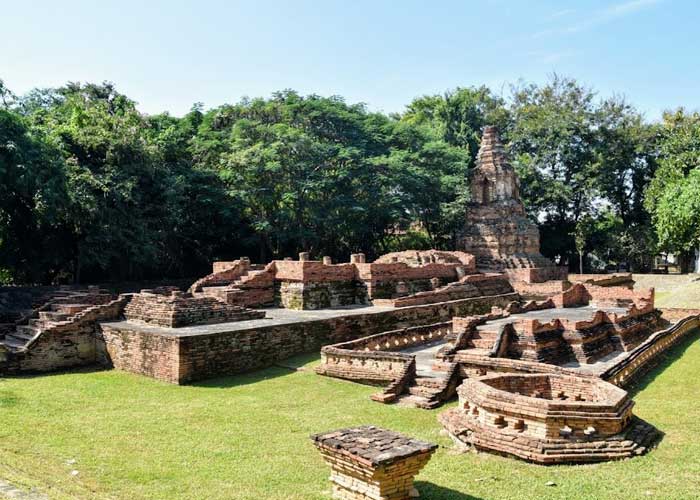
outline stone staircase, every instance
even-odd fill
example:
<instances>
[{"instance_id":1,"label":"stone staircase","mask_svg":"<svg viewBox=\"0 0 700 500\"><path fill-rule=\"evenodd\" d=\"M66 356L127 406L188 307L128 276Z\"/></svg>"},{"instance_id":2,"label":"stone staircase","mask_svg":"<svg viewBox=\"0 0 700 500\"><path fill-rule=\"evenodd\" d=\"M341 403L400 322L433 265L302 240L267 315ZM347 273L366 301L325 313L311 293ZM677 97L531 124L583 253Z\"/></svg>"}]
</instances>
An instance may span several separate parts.
<instances>
[{"instance_id":1,"label":"stone staircase","mask_svg":"<svg viewBox=\"0 0 700 500\"><path fill-rule=\"evenodd\" d=\"M235 279L222 284L218 284L213 286L203 286L200 293L206 296L211 296L225 301L226 299L227 293L234 289L239 289L255 277L265 272L264 269L252 269L252 268L244 271Z\"/></svg>"},{"instance_id":2,"label":"stone staircase","mask_svg":"<svg viewBox=\"0 0 700 500\"><path fill-rule=\"evenodd\" d=\"M5 335L4 339L0 339L0 344L4 345L10 351L22 350L45 330L59 322L71 320L74 316L88 308L108 300L111 296L106 294L91 292L59 291L52 295L50 300L33 312L30 317L26 317L17 324L14 331Z\"/></svg>"},{"instance_id":3,"label":"stone staircase","mask_svg":"<svg viewBox=\"0 0 700 500\"><path fill-rule=\"evenodd\" d=\"M413 384L408 387L406 392L397 398L397 403L404 406L426 409L435 409L454 396L459 381L457 375L458 364L436 361L428 369L424 368L418 369Z\"/></svg>"},{"instance_id":4,"label":"stone staircase","mask_svg":"<svg viewBox=\"0 0 700 500\"><path fill-rule=\"evenodd\" d=\"M467 343L467 349L470 354L488 356L498 339L500 333L498 329L489 329L481 327L484 329L477 328L473 331Z\"/></svg>"}]
</instances>

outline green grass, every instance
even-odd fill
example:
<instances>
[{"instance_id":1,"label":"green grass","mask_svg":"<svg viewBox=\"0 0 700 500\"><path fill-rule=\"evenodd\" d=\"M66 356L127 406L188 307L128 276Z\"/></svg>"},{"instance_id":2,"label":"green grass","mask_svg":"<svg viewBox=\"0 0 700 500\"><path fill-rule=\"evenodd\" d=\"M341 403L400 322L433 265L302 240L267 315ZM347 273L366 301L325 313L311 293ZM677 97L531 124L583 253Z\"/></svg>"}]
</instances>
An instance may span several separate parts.
<instances>
[{"instance_id":1,"label":"green grass","mask_svg":"<svg viewBox=\"0 0 700 500\"><path fill-rule=\"evenodd\" d=\"M55 498L194 499L328 499L328 470L308 438L311 433L370 422L438 443L442 446L417 480L423 498L437 499L658 498L696 498L700 489L700 342L694 341L671 351L660 367L642 381L635 396L636 414L658 427L665 435L658 448L645 456L625 461L593 465L545 467L487 454L455 454L448 439L442 436L436 418L438 412L381 405L368 399L374 388L315 375L311 370L296 372L276 367L244 376L222 378L198 385L180 387L117 371L77 372L0 380L0 477L26 488L36 487ZM317 363L316 356L294 360L306 369Z\"/></svg>"},{"instance_id":2,"label":"green grass","mask_svg":"<svg viewBox=\"0 0 700 500\"><path fill-rule=\"evenodd\" d=\"M663 308L669 307L684 308L700 308L700 281L694 281L699 275L643 275L635 274L634 278L636 282L635 287L638 288L655 287L655 306Z\"/></svg>"},{"instance_id":3,"label":"green grass","mask_svg":"<svg viewBox=\"0 0 700 500\"><path fill-rule=\"evenodd\" d=\"M691 308L700 308L700 281L692 282L672 290L657 292L655 298L657 307L668 307Z\"/></svg>"}]
</instances>

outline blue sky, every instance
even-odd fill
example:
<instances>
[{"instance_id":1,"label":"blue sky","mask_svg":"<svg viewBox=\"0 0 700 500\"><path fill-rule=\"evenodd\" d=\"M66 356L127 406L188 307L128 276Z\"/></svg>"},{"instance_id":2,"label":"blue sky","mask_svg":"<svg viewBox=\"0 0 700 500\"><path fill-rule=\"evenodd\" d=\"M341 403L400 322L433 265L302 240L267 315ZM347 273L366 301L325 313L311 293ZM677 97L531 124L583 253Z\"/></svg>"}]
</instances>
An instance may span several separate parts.
<instances>
[{"instance_id":1,"label":"blue sky","mask_svg":"<svg viewBox=\"0 0 700 500\"><path fill-rule=\"evenodd\" d=\"M441 92L450 88L485 84L507 96L510 84L520 81L542 83L554 72L580 80L604 95L621 94L653 120L669 107L700 108L700 2L694 0L544 1L483 0L479 1L347 0L240 1L208 0L196 1L20 1L0 0L0 76L8 87L21 94L34 87L59 86L68 81L115 81L119 90L139 102L140 110L150 113L167 111L180 116L199 100L208 107L239 100L243 96L267 96L273 91L291 87L305 94L342 95L350 102L365 102L372 110L399 111L415 96Z\"/></svg>"}]
</instances>

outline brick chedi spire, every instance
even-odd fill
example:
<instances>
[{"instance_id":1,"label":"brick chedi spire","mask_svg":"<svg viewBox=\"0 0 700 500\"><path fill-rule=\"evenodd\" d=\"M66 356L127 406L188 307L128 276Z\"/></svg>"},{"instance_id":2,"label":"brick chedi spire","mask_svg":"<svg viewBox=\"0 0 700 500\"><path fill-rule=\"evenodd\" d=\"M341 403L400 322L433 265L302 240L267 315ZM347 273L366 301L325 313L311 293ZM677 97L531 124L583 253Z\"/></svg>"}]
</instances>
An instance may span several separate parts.
<instances>
[{"instance_id":1,"label":"brick chedi spire","mask_svg":"<svg viewBox=\"0 0 700 500\"><path fill-rule=\"evenodd\" d=\"M467 208L466 221L460 240L458 249L476 255L478 267L490 270L511 270L512 277L526 281L541 281L549 279L561 279L565 271L556 267L539 253L540 239L538 228L527 216L519 194L519 182L516 174L509 162L506 151L501 141L496 127L488 126L484 128L476 166L470 175L471 200Z\"/></svg>"},{"instance_id":2,"label":"brick chedi spire","mask_svg":"<svg viewBox=\"0 0 700 500\"><path fill-rule=\"evenodd\" d=\"M472 173L471 182L472 201L481 204L487 204L495 202L511 201L520 202L517 176L510 164L496 127L488 126L484 128L481 145L477 157L477 165Z\"/></svg>"}]
</instances>

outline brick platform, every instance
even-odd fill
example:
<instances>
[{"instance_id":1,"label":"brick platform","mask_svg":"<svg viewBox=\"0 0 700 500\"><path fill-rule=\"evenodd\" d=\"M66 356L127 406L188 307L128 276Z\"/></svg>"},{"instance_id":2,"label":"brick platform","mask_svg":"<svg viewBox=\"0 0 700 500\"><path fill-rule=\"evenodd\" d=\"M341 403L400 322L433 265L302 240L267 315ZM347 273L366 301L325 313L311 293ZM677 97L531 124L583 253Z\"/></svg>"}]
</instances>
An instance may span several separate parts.
<instances>
[{"instance_id":1,"label":"brick platform","mask_svg":"<svg viewBox=\"0 0 700 500\"><path fill-rule=\"evenodd\" d=\"M454 439L476 448L513 456L543 464L593 462L620 459L643 454L654 444L659 435L656 429L632 415L633 402L625 391L611 384L595 378L556 374L501 374L466 380L459 389L459 406L440 415L440 421Z\"/></svg>"},{"instance_id":2,"label":"brick platform","mask_svg":"<svg viewBox=\"0 0 700 500\"><path fill-rule=\"evenodd\" d=\"M213 297L205 296L195 296L175 290L166 290L161 293L157 290L142 290L140 294L135 294L125 309L124 314L129 321L172 328L178 328L191 325L211 324L258 319L265 317L265 312L250 309L226 303Z\"/></svg>"},{"instance_id":3,"label":"brick platform","mask_svg":"<svg viewBox=\"0 0 700 500\"><path fill-rule=\"evenodd\" d=\"M317 351L323 346L395 329L447 321L454 316L483 313L495 306L504 306L518 298L516 293L403 308L367 307L313 311L298 311L286 309L266 309L266 318L239 322L176 328L166 328L128 321L110 322L101 325L101 338L104 348L104 363L128 371L151 376L174 383L184 383L218 376L235 374L266 367L298 354Z\"/></svg>"},{"instance_id":4,"label":"brick platform","mask_svg":"<svg viewBox=\"0 0 700 500\"><path fill-rule=\"evenodd\" d=\"M413 479L427 463L438 446L434 444L413 439L392 431L372 426L361 426L311 436L314 443L332 470L330 478L333 491L333 498L345 500L406 500L418 496L413 486Z\"/></svg>"}]
</instances>

